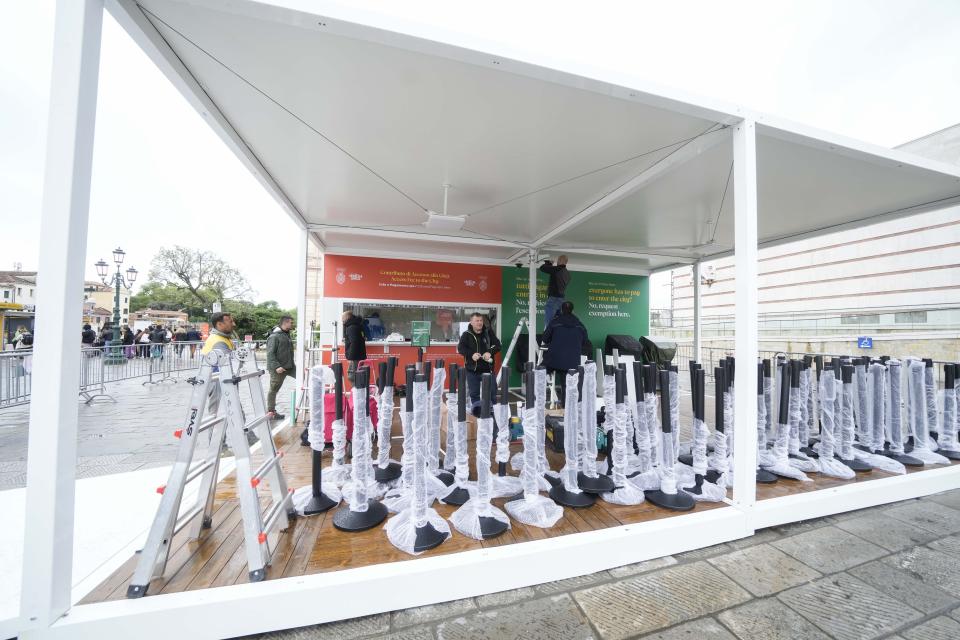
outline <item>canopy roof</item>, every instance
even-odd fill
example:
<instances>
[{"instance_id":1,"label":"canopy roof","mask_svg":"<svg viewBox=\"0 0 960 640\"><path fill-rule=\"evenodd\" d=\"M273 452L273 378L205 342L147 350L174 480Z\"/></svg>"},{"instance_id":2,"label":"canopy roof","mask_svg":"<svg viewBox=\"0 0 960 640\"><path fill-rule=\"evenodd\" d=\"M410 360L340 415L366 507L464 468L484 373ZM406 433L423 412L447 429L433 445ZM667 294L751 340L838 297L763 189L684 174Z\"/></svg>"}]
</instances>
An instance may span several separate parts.
<instances>
[{"instance_id":1,"label":"canopy roof","mask_svg":"<svg viewBox=\"0 0 960 640\"><path fill-rule=\"evenodd\" d=\"M440 42L449 35L429 33L430 40L398 32L426 31L315 2L196 0L112 0L111 11L299 223L308 225L328 252L503 264L515 263L531 247L569 254L574 269L643 273L728 254L733 248L732 146L729 126L745 117L757 120L759 242L764 246L960 202L960 168L829 134L738 107L686 96L610 72L582 71L548 60L550 68ZM466 217L461 230L425 226L429 211L444 212L444 184L449 186L447 213Z\"/></svg>"}]
</instances>

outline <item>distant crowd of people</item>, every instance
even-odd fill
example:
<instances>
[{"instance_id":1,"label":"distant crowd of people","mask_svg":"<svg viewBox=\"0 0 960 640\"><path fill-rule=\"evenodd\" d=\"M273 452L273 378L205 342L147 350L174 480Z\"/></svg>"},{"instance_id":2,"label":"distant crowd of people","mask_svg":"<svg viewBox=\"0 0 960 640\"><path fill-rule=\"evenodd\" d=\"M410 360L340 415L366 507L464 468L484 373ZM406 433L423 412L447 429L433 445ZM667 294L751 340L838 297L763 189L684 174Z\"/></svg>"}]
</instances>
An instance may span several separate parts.
<instances>
[{"instance_id":1,"label":"distant crowd of people","mask_svg":"<svg viewBox=\"0 0 960 640\"><path fill-rule=\"evenodd\" d=\"M194 325L181 325L173 329L158 323L135 331L128 324L120 328L120 340L126 358L163 358L165 345L173 342L176 355L181 356L189 347L190 357L194 357L198 344L202 339L201 333ZM88 349L89 355L95 355L100 352L97 348L109 346L115 341L113 325L106 322L99 331L94 330L90 324L84 324L81 334L81 346Z\"/></svg>"}]
</instances>

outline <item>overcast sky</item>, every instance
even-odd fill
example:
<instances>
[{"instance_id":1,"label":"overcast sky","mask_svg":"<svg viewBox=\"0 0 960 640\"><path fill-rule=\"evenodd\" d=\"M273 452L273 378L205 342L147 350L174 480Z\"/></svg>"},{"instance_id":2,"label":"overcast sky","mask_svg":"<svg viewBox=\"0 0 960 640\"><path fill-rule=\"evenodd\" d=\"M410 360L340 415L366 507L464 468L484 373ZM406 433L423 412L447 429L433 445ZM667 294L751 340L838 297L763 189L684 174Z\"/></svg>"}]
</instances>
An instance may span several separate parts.
<instances>
[{"instance_id":1,"label":"overcast sky","mask_svg":"<svg viewBox=\"0 0 960 640\"><path fill-rule=\"evenodd\" d=\"M623 69L656 83L741 104L882 145L895 146L960 121L960 57L960 3L955 0L853 0L653 2L513 2L497 0L464 6L446 1L408 0L404 3L357 0L348 4L504 44L512 49L583 62L600 68ZM144 277L156 248L177 243L216 251L246 274L261 299L273 299L289 307L296 301L296 227L108 15L104 22L90 223L87 277L96 277L92 264L120 244ZM39 217L53 25L53 0L7 2L0 40L0 270L22 262L24 270L35 270L39 252ZM655 291L652 306L658 306L663 292Z\"/></svg>"}]
</instances>

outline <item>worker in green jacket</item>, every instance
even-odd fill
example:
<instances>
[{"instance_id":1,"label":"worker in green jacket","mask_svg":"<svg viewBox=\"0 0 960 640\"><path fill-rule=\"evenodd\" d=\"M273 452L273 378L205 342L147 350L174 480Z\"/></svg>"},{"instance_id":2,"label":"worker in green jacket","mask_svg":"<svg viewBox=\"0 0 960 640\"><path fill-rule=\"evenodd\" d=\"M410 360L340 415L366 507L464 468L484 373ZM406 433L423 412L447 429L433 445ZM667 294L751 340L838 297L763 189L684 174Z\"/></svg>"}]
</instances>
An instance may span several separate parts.
<instances>
[{"instance_id":1,"label":"worker in green jacket","mask_svg":"<svg viewBox=\"0 0 960 640\"><path fill-rule=\"evenodd\" d=\"M285 315L280 318L280 322L270 333L267 340L267 367L270 377L270 384L267 399L267 416L273 419L281 420L286 416L276 413L276 400L277 394L287 376L295 378L296 374L294 355L294 349L290 334L293 324L293 317Z\"/></svg>"}]
</instances>

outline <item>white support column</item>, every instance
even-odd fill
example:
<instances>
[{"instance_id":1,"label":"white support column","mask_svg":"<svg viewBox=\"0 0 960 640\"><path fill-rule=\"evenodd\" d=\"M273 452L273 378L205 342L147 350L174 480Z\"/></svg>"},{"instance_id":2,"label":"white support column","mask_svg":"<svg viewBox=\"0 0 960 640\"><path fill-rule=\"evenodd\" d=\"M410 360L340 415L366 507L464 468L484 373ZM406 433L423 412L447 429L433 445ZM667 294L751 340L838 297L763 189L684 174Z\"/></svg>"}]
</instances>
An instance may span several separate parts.
<instances>
[{"instance_id":1,"label":"white support column","mask_svg":"<svg viewBox=\"0 0 960 640\"><path fill-rule=\"evenodd\" d=\"M537 253L535 249L530 249L528 253L529 266L528 281L528 347L529 361L536 362L536 356L537 344L536 340L537 326L537 263L536 261Z\"/></svg>"},{"instance_id":2,"label":"white support column","mask_svg":"<svg viewBox=\"0 0 960 640\"><path fill-rule=\"evenodd\" d=\"M701 289L701 261L697 260L692 266L693 292L693 359L698 362L701 362L702 352L702 335L701 328L702 312Z\"/></svg>"},{"instance_id":3,"label":"white support column","mask_svg":"<svg viewBox=\"0 0 960 640\"><path fill-rule=\"evenodd\" d=\"M89 204L103 8L102 0L61 0L57 3L40 234L39 274L43 285L38 292L33 363L35 379L44 383L35 386L30 408L25 527L20 611L24 628L46 627L68 611L71 605L80 356L77 332L81 325Z\"/></svg>"},{"instance_id":4,"label":"white support column","mask_svg":"<svg viewBox=\"0 0 960 640\"><path fill-rule=\"evenodd\" d=\"M310 328L306 311L306 295L308 246L311 232L305 227L300 230L298 246L298 259L297 266L298 270L297 311L296 327L297 331L295 350L295 363L297 368L296 385L297 393L306 393L304 387L307 374L306 370L307 364L306 349L309 342L307 338ZM295 419L295 407L290 407L291 420Z\"/></svg>"},{"instance_id":5,"label":"white support column","mask_svg":"<svg viewBox=\"0 0 960 640\"><path fill-rule=\"evenodd\" d=\"M744 120L733 127L735 228L735 354L737 361L735 376L735 403L734 458L735 464L733 501L737 506L752 508L756 499L755 475L757 460L756 404L758 341L758 229L756 137L754 120Z\"/></svg>"}]
</instances>

